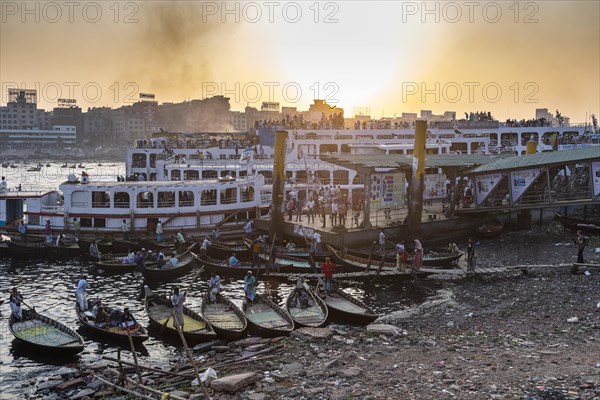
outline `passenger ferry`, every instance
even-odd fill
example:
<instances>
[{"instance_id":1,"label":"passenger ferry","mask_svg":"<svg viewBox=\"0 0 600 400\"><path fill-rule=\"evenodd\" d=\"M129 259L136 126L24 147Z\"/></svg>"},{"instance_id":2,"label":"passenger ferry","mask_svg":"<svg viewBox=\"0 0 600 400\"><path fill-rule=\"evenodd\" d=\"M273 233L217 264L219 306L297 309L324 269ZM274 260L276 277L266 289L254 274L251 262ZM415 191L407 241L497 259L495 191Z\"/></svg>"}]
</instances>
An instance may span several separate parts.
<instances>
[{"instance_id":1,"label":"passenger ferry","mask_svg":"<svg viewBox=\"0 0 600 400\"><path fill-rule=\"evenodd\" d=\"M124 219L132 232L152 231L160 219L165 231L190 230L203 230L212 228L215 224L240 222L265 215L269 210L271 194L261 175L252 174L238 179L229 177L196 181L157 181L95 182L89 177L84 175L81 180L71 174L68 180L59 186L59 190L44 192L0 191L0 227L25 218L29 230L43 230L48 219L53 230L62 231L72 229L75 217L80 223L82 232L120 232Z\"/></svg>"}]
</instances>

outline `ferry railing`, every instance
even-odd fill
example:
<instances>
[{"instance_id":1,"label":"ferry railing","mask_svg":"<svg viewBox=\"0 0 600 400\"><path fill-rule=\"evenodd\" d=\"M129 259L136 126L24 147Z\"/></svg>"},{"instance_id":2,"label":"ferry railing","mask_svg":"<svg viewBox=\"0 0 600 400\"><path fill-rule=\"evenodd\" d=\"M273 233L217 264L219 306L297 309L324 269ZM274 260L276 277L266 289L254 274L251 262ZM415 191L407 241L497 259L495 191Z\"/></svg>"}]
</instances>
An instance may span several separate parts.
<instances>
[{"instance_id":1,"label":"ferry railing","mask_svg":"<svg viewBox=\"0 0 600 400\"><path fill-rule=\"evenodd\" d=\"M114 204L114 208L129 208L130 206L130 202L128 201L115 201Z\"/></svg>"},{"instance_id":2,"label":"ferry railing","mask_svg":"<svg viewBox=\"0 0 600 400\"><path fill-rule=\"evenodd\" d=\"M158 201L157 204L157 208L170 208L175 207L175 202L174 200L171 200L167 201Z\"/></svg>"},{"instance_id":3,"label":"ferry railing","mask_svg":"<svg viewBox=\"0 0 600 400\"><path fill-rule=\"evenodd\" d=\"M233 204L237 202L237 198L233 197L231 198L221 198L220 204Z\"/></svg>"},{"instance_id":4,"label":"ferry railing","mask_svg":"<svg viewBox=\"0 0 600 400\"><path fill-rule=\"evenodd\" d=\"M209 206L216 205L217 203L216 199L202 199L201 202L201 206Z\"/></svg>"},{"instance_id":5,"label":"ferry railing","mask_svg":"<svg viewBox=\"0 0 600 400\"><path fill-rule=\"evenodd\" d=\"M194 205L194 201L192 200L180 200L179 202L179 206L182 207L189 207Z\"/></svg>"},{"instance_id":6,"label":"ferry railing","mask_svg":"<svg viewBox=\"0 0 600 400\"><path fill-rule=\"evenodd\" d=\"M110 208L110 204L111 203L102 201L100 202L92 202L92 208Z\"/></svg>"}]
</instances>

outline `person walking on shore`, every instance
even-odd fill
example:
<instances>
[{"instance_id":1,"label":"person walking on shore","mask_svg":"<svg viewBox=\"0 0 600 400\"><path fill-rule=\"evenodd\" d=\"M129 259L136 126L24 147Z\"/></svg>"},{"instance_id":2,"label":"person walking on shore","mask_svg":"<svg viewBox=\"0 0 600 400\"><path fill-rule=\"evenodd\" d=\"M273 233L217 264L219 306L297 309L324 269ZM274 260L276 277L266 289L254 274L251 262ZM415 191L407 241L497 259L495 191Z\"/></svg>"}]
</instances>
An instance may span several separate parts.
<instances>
[{"instance_id":1,"label":"person walking on shore","mask_svg":"<svg viewBox=\"0 0 600 400\"><path fill-rule=\"evenodd\" d=\"M424 251L423 247L421 243L418 239L415 239L415 247L413 259L413 270L416 271L420 270L423 264L423 255Z\"/></svg>"},{"instance_id":2,"label":"person walking on shore","mask_svg":"<svg viewBox=\"0 0 600 400\"><path fill-rule=\"evenodd\" d=\"M467 251L467 272L475 272L475 266L474 262L475 252L475 245L472 240L473 239L469 238L466 253Z\"/></svg>"},{"instance_id":3,"label":"person walking on shore","mask_svg":"<svg viewBox=\"0 0 600 400\"><path fill-rule=\"evenodd\" d=\"M396 244L396 251L397 255L396 260L396 266L399 271L404 272L404 267L408 257L407 258L407 253L405 249L404 241L401 240L401 241Z\"/></svg>"},{"instance_id":4,"label":"person walking on shore","mask_svg":"<svg viewBox=\"0 0 600 400\"><path fill-rule=\"evenodd\" d=\"M322 265L322 271L324 278L324 288L328 295L332 290L333 284L333 274L335 271L335 264L332 263L330 257L326 257L325 261Z\"/></svg>"},{"instance_id":5,"label":"person walking on shore","mask_svg":"<svg viewBox=\"0 0 600 400\"><path fill-rule=\"evenodd\" d=\"M580 230L578 231L577 232L577 236L574 240L578 250L577 257L577 263L581 263L580 264L584 263L583 253L585 248L586 247L588 242L588 238L584 236L581 230Z\"/></svg>"}]
</instances>

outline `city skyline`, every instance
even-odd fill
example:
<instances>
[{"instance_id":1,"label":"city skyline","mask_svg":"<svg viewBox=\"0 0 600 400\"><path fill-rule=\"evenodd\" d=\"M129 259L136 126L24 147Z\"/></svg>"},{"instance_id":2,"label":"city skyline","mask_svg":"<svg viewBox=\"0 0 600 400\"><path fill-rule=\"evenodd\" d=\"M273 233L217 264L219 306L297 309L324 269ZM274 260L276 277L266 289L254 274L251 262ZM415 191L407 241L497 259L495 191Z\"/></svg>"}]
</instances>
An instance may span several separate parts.
<instances>
[{"instance_id":1,"label":"city skyline","mask_svg":"<svg viewBox=\"0 0 600 400\"><path fill-rule=\"evenodd\" d=\"M154 93L160 104L223 95L230 98L231 110L243 110L246 105L259 108L262 101L273 101L305 111L316 97L344 108L346 116L352 116L355 109L370 109L370 116L377 118L431 110L436 114L456 110L458 118L466 111L490 111L498 120L532 118L536 108L558 109L573 122L582 123L600 109L600 4L596 2L397 2L322 2L318 3L274 2L155 2L98 3L94 2L3 2L0 29L0 60L1 104L6 104L7 87L37 88L40 107L51 110L59 98L75 98L81 108L108 106L114 108L135 102L141 93Z\"/></svg>"}]
</instances>

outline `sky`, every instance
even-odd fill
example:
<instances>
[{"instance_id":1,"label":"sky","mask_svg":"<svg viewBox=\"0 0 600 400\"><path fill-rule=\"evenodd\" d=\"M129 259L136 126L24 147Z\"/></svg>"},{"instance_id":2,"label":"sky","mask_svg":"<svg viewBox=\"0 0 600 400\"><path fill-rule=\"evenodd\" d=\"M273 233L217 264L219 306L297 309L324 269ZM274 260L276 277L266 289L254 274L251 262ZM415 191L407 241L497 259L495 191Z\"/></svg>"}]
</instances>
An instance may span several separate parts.
<instances>
[{"instance_id":1,"label":"sky","mask_svg":"<svg viewBox=\"0 0 600 400\"><path fill-rule=\"evenodd\" d=\"M262 101L273 101L305 111L316 97L343 108L347 117L356 114L390 117L426 109L438 114L456 110L459 117L466 111L490 111L499 120L533 118L537 107L571 116L571 122L586 122L592 112L600 116L600 1L499 1L495 2L401 1L246 1L242 2L202 1L0 1L0 104L6 104L8 87L37 88L40 108L52 109L60 98L74 98L82 108L105 106L116 107L137 101L141 92L155 94L158 103L183 101L221 95L229 96L232 110L242 110L248 105L260 108Z\"/></svg>"}]
</instances>

